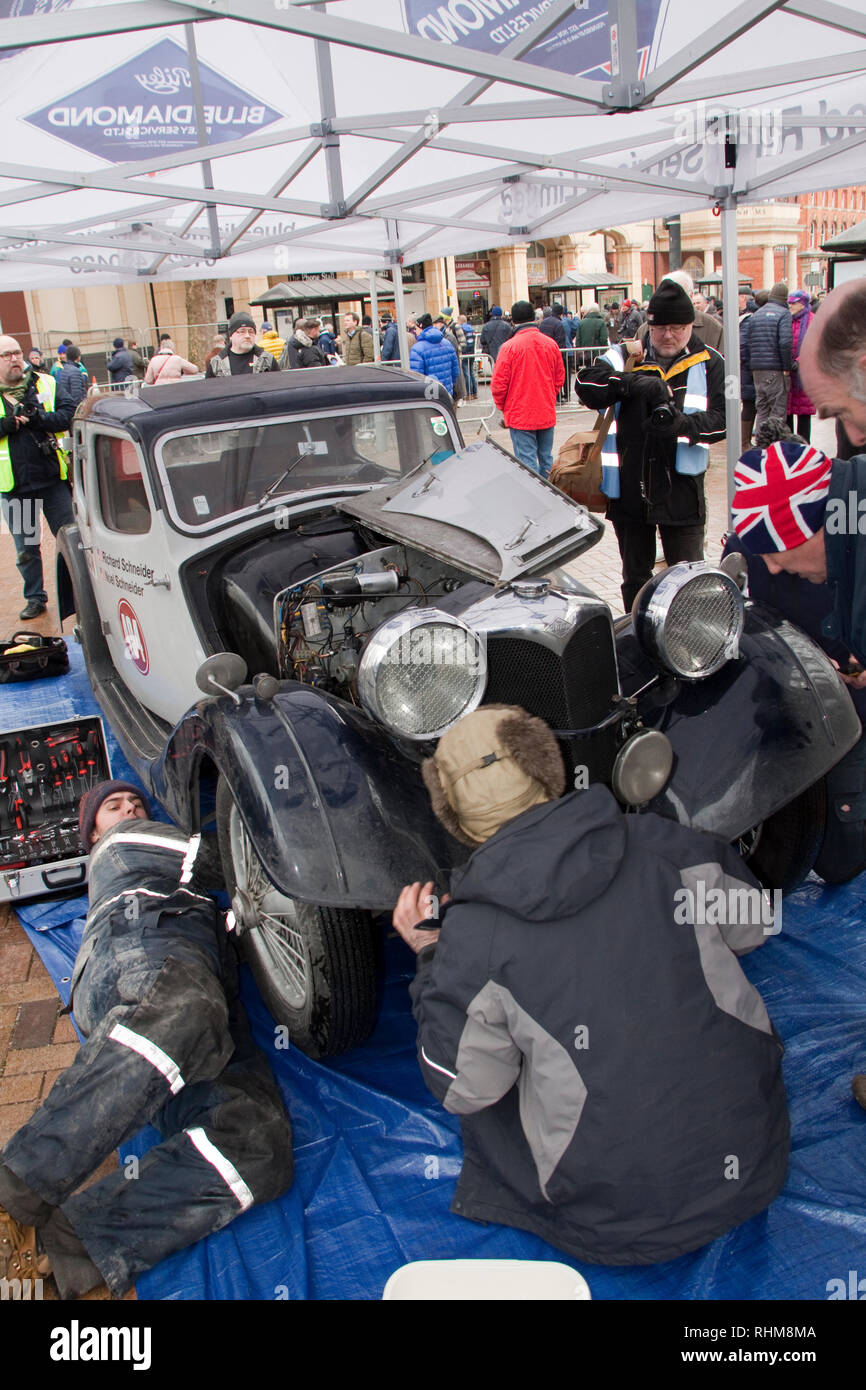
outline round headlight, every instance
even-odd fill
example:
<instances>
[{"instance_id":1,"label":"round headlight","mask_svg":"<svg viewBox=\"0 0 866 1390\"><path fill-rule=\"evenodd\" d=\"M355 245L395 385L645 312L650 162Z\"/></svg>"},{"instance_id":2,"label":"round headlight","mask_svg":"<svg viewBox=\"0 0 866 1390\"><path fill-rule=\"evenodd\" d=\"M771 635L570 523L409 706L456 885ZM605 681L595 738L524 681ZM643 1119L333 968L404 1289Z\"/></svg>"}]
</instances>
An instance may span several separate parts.
<instances>
[{"instance_id":1,"label":"round headlight","mask_svg":"<svg viewBox=\"0 0 866 1390\"><path fill-rule=\"evenodd\" d=\"M358 675L359 696L368 713L395 733L418 741L437 738L462 716L479 706L487 683L486 653L478 635L458 619L437 609L412 609L385 622L372 637L361 658Z\"/></svg>"},{"instance_id":2,"label":"round headlight","mask_svg":"<svg viewBox=\"0 0 866 1390\"><path fill-rule=\"evenodd\" d=\"M668 670L685 679L700 679L712 675L737 655L744 622L743 598L734 580L724 572L702 562L676 564L651 579L636 597L632 612L635 635L649 656Z\"/></svg>"}]
</instances>

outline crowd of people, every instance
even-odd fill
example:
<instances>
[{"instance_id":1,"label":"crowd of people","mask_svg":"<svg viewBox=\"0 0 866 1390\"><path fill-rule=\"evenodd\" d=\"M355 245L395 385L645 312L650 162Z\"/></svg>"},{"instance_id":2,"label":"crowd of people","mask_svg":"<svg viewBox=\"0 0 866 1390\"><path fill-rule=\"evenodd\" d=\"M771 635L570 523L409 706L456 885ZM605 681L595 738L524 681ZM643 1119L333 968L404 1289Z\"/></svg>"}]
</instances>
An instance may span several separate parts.
<instances>
[{"instance_id":1,"label":"crowd of people","mask_svg":"<svg viewBox=\"0 0 866 1390\"><path fill-rule=\"evenodd\" d=\"M490 705L467 716L445 734L422 770L435 815L473 854L430 920L434 884L406 884L393 911L393 926L418 957L412 993L421 1071L433 1095L462 1122L465 1157L452 1208L463 1217L526 1228L579 1259L611 1264L654 1263L693 1250L766 1208L785 1182L790 1139L779 1042L765 1007L735 960L768 937L763 916L734 932L670 916L678 886L699 874L740 894L758 887L732 847L651 814L626 817L605 786L567 793L562 757L552 731L520 709ZM88 1040L43 1103L0 1153L0 1245L8 1277L54 1275L61 1297L76 1298L103 1281L116 1296L159 1260L285 1190L292 1178L291 1127L267 1065L252 1045L237 994L234 959L198 860L201 839L155 823L137 787L116 781L91 789L80 804L81 841L92 848L89 915L73 977L73 1003ZM744 370L743 431L728 547L747 558L750 591L813 633L866 714L866 542L830 519L866 504L866 455L833 461L808 444L811 415L837 418L852 453L866 446L866 282L855 282L833 293L816 316L806 294L777 283L763 296L739 295ZM617 414L602 460L607 509L621 548L625 608L653 570L657 528L667 561L702 558L705 518L704 480L711 444L725 436L725 361L702 327L713 307L676 271L662 280L641 318L629 302L614 329L597 306L587 306L570 341L598 350L577 365L574 392L587 406ZM7 336L0 339L0 483L6 515L13 493L38 493L53 530L72 518L63 437L74 413L81 355L71 342L49 373ZM508 316L492 312L479 337L495 361L491 385L519 459L545 477L549 473L557 402L567 384L565 310L517 301ZM355 314L345 315L339 336L319 320L300 319L287 341L240 312L206 363L211 376L373 361L372 335ZM829 775L830 813L842 823L816 865L829 883L866 871L866 742L862 738ZM412 322L411 365L455 394L466 385L467 326L446 311ZM78 1185L122 1138L149 1120L163 1133L133 1185L116 1173L76 1196ZM197 372L166 336L145 369L154 384ZM40 602L41 567L24 546L18 556L29 602ZM396 326L388 319L381 338L383 361L397 360ZM667 1000L665 1037L646 1047L660 999ZM640 1151L622 1143L638 1113ZM699 949L683 952L682 926L694 931ZM854 1095L866 1108L866 1076L854 1078ZM686 1110L691 1120L687 1147L677 1118ZM722 1165L737 1154L737 1183ZM641 895L640 919L627 908Z\"/></svg>"}]
</instances>

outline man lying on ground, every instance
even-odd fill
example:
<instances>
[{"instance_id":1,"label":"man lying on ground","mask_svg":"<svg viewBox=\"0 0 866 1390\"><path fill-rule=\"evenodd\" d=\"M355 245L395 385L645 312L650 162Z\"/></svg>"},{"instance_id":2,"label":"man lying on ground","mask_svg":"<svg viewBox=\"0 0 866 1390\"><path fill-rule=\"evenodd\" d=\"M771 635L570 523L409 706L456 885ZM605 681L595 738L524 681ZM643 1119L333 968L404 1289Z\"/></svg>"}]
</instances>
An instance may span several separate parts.
<instances>
[{"instance_id":1,"label":"man lying on ground","mask_svg":"<svg viewBox=\"0 0 866 1390\"><path fill-rule=\"evenodd\" d=\"M292 1180L291 1129L266 1060L253 1044L238 993L234 949L213 899L196 890L195 865L200 838L153 820L137 787L118 781L97 785L81 799L81 843L93 845L90 864L90 907L72 979L74 1015L87 1040L34 1115L0 1152L0 1262L8 1279L54 1274L61 1299L77 1298L104 1282L114 1295L123 1295L140 1273L226 1224L247 1208L283 1194ZM79 1193L78 1188L116 1148L149 1122L158 1128L164 1140L141 1158L136 1179L119 1170Z\"/></svg>"}]
</instances>

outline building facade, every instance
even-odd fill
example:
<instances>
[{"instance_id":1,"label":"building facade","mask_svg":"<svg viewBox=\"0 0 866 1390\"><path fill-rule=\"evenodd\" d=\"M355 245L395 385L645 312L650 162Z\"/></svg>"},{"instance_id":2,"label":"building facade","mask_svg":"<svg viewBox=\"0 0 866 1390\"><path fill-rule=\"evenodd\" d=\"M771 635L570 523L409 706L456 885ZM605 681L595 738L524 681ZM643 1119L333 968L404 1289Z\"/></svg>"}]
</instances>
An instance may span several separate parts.
<instances>
[{"instance_id":1,"label":"building facade","mask_svg":"<svg viewBox=\"0 0 866 1390\"><path fill-rule=\"evenodd\" d=\"M615 276L630 298L645 299L670 267L670 244L666 221L658 219L532 242L431 260L403 269L407 312L436 314L447 305L482 323L494 304L506 310L519 298L541 305L558 296L572 309L593 296L593 290L555 295L546 288L569 271ZM118 335L155 348L160 332L171 332L180 353L188 355L190 338L186 282L138 282L120 285L0 293L0 326L18 337L26 351L34 345L51 355L64 337L71 338L96 360ZM757 289L780 281L818 293L827 286L827 256L820 248L825 241L866 217L866 186L851 186L741 207L737 210L738 272ZM681 265L696 279L719 272L721 265L721 224L709 209L683 214L681 221ZM213 333L236 310L250 308L250 302L286 276L277 274L250 279L217 281L215 322L200 326L203 333ZM341 306L369 314L371 305L367 288L360 282L358 301ZM621 298L623 290L599 290L595 296L602 303ZM378 309L394 312L394 303L380 297ZM251 310L258 323L264 316L259 308ZM367 279L356 271L349 278Z\"/></svg>"}]
</instances>

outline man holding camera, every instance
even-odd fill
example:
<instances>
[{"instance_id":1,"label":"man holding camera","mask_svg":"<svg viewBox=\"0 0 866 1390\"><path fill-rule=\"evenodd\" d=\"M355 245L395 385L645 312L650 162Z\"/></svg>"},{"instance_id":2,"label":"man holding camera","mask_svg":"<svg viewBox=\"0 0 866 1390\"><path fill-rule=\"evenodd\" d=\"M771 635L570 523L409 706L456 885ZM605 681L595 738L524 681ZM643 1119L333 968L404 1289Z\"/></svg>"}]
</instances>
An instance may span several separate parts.
<instances>
[{"instance_id":1,"label":"man holding camera","mask_svg":"<svg viewBox=\"0 0 866 1390\"><path fill-rule=\"evenodd\" d=\"M0 338L0 398L4 410L0 418L0 500L4 522L12 535L17 554L17 565L24 581L25 606L19 615L24 621L36 618L46 611L48 599L44 586L40 546L42 513L54 534L74 520L67 456L60 443L71 423L75 407L66 385L49 374L39 374L27 368L22 350L16 339L4 334Z\"/></svg>"},{"instance_id":2,"label":"man holding camera","mask_svg":"<svg viewBox=\"0 0 866 1390\"><path fill-rule=\"evenodd\" d=\"M677 283L663 281L648 307L649 341L635 370L626 371L625 344L617 344L578 372L575 389L583 404L603 412L613 404L617 415L602 449L602 492L608 497L607 514L615 529L623 563L622 601L627 613L641 587L651 578L656 556L656 526L660 533L666 563L702 559L706 513L704 482L711 444L725 437L725 361L715 349L706 346L694 333L695 310L689 297Z\"/></svg>"}]
</instances>

